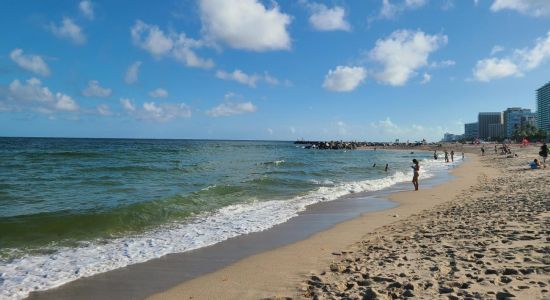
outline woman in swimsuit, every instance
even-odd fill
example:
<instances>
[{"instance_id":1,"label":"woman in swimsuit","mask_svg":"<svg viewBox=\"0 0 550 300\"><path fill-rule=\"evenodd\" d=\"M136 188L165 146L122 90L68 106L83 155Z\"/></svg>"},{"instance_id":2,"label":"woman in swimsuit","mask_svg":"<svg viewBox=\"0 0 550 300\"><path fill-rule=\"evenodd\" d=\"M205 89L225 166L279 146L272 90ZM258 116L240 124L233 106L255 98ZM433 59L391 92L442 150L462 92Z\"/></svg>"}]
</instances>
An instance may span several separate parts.
<instances>
[{"instance_id":1,"label":"woman in swimsuit","mask_svg":"<svg viewBox=\"0 0 550 300\"><path fill-rule=\"evenodd\" d=\"M410 167L413 168L414 172L412 182L415 188L415 191L419 190L418 189L419 184L418 183L419 172L420 168L419 163L417 159L413 159L412 161L414 164L415 165Z\"/></svg>"}]
</instances>

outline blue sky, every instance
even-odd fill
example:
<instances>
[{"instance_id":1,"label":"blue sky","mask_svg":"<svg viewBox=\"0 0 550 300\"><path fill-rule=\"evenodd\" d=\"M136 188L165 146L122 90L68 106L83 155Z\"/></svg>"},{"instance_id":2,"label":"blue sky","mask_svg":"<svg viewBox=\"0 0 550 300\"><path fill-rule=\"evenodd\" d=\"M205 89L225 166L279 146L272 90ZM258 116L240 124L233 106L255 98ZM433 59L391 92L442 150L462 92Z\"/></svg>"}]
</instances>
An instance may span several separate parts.
<instances>
[{"instance_id":1,"label":"blue sky","mask_svg":"<svg viewBox=\"0 0 550 300\"><path fill-rule=\"evenodd\" d=\"M211 0L135 1L2 1L0 14L0 136L108 137L295 140L299 138L390 141L397 138L404 140L440 140L444 132L463 133L463 123L475 121L479 111L501 111L512 105L535 109L535 90L550 80L550 0L422 0L308 1Z\"/></svg>"}]
</instances>

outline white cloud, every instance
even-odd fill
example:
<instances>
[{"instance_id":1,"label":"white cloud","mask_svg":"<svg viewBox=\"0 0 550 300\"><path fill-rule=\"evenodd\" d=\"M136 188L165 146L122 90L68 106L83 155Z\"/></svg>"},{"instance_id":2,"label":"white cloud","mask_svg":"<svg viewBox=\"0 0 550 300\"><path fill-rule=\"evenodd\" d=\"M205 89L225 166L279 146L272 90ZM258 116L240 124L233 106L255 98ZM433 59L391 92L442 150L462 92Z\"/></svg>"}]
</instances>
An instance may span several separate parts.
<instances>
[{"instance_id":1,"label":"white cloud","mask_svg":"<svg viewBox=\"0 0 550 300\"><path fill-rule=\"evenodd\" d=\"M70 39L73 43L80 45L86 43L86 38L81 28L71 19L67 17L63 17L61 24L58 26L51 22L49 28L53 34L60 38Z\"/></svg>"},{"instance_id":2,"label":"white cloud","mask_svg":"<svg viewBox=\"0 0 550 300\"><path fill-rule=\"evenodd\" d=\"M306 3L305 4L311 12L309 19L309 23L317 30L324 31L333 31L338 30L349 31L351 28L350 24L345 20L346 14L344 7L337 6L330 8L323 4L313 3Z\"/></svg>"},{"instance_id":3,"label":"white cloud","mask_svg":"<svg viewBox=\"0 0 550 300\"><path fill-rule=\"evenodd\" d=\"M425 5L429 1L425 0L406 0L402 2L395 4L388 0L382 0L382 5L380 11L378 15L375 19L392 19L394 18L403 12L407 10L420 8Z\"/></svg>"},{"instance_id":4,"label":"white cloud","mask_svg":"<svg viewBox=\"0 0 550 300\"><path fill-rule=\"evenodd\" d=\"M324 88L331 91L343 92L347 92L352 91L357 88L360 83L364 81L367 75L367 71L363 68L359 67L337 66L335 70L330 70L325 77L323 85Z\"/></svg>"},{"instance_id":5,"label":"white cloud","mask_svg":"<svg viewBox=\"0 0 550 300\"><path fill-rule=\"evenodd\" d=\"M251 87L256 87L257 83L262 81L270 85L279 85L280 83L279 79L270 75L266 70L263 75L255 74L247 74L240 70L237 69L230 73L223 70L218 70L216 73L216 77L223 80L228 80L235 81L242 84L247 85ZM289 81L285 80L283 83L286 85L289 85Z\"/></svg>"},{"instance_id":6,"label":"white cloud","mask_svg":"<svg viewBox=\"0 0 550 300\"><path fill-rule=\"evenodd\" d=\"M89 0L84 0L79 2L79 9L82 14L87 18L90 20L93 20L95 16L94 13L94 4Z\"/></svg>"},{"instance_id":7,"label":"white cloud","mask_svg":"<svg viewBox=\"0 0 550 300\"><path fill-rule=\"evenodd\" d=\"M87 87L83 90L82 94L87 97L107 97L111 95L112 91L113 90L109 88L105 88L100 86L98 81L96 80L90 80Z\"/></svg>"},{"instance_id":8,"label":"white cloud","mask_svg":"<svg viewBox=\"0 0 550 300\"><path fill-rule=\"evenodd\" d=\"M199 3L202 25L202 29L207 39L216 42L221 42L233 48L260 51L290 49L291 45L291 40L287 28L291 22L291 17L281 12L275 1L271 2L272 8L267 8L260 2L256 0L200 0Z\"/></svg>"},{"instance_id":9,"label":"white cloud","mask_svg":"<svg viewBox=\"0 0 550 300\"><path fill-rule=\"evenodd\" d=\"M423 76L423 78L421 82L419 83L424 84L425 84L431 81L431 75L428 73L424 73Z\"/></svg>"},{"instance_id":10,"label":"white cloud","mask_svg":"<svg viewBox=\"0 0 550 300\"><path fill-rule=\"evenodd\" d=\"M385 83L395 86L400 86L405 84L410 78L416 74L417 69L428 65L428 58L431 53L435 51L441 46L447 43L447 36L443 35L429 35L421 31L399 30L393 32L387 39L378 39L375 46L369 53L370 58L380 63L384 66L384 70L376 74L377 79Z\"/></svg>"},{"instance_id":11,"label":"white cloud","mask_svg":"<svg viewBox=\"0 0 550 300\"><path fill-rule=\"evenodd\" d=\"M142 117L146 119L151 119L157 121L163 122L171 120L177 118L187 118L191 117L191 108L184 103L178 104L173 104L163 103L158 105L154 102L144 102L143 105L143 113Z\"/></svg>"},{"instance_id":12,"label":"white cloud","mask_svg":"<svg viewBox=\"0 0 550 300\"><path fill-rule=\"evenodd\" d=\"M133 105L133 101L127 98L122 98L121 97L120 102L124 109L125 110L128 112L132 112L136 111L136 108L134 104Z\"/></svg>"},{"instance_id":13,"label":"white cloud","mask_svg":"<svg viewBox=\"0 0 550 300\"><path fill-rule=\"evenodd\" d=\"M45 62L40 56L36 55L27 54L27 55L23 54L23 49L16 48L10 53L10 57L18 66L22 68L30 71L42 76L50 76L50 71L48 66Z\"/></svg>"},{"instance_id":14,"label":"white cloud","mask_svg":"<svg viewBox=\"0 0 550 300\"><path fill-rule=\"evenodd\" d=\"M109 106L105 104L101 104L96 107L98 113L103 116L109 116L113 114L111 111Z\"/></svg>"},{"instance_id":15,"label":"white cloud","mask_svg":"<svg viewBox=\"0 0 550 300\"><path fill-rule=\"evenodd\" d=\"M42 82L36 78L32 78L23 83L18 80L15 80L11 82L3 97L3 101L0 101L0 107L6 110L19 111L30 110L42 113L54 113L58 111L74 112L78 110L79 106L70 96L59 92L54 94L46 87L42 86Z\"/></svg>"},{"instance_id":16,"label":"white cloud","mask_svg":"<svg viewBox=\"0 0 550 300\"><path fill-rule=\"evenodd\" d=\"M208 69L213 67L214 63L212 59L205 59L198 56L192 49L202 47L202 42L197 41L189 38L186 38L184 34L180 34L175 44L175 46L172 52L173 55L176 60L190 67L195 67Z\"/></svg>"},{"instance_id":17,"label":"white cloud","mask_svg":"<svg viewBox=\"0 0 550 300\"><path fill-rule=\"evenodd\" d=\"M432 140L440 140L443 136L443 134L449 130L440 126L432 127L415 124L404 126L396 124L388 117L386 119L371 123L369 131L374 130L371 134L380 138L384 138L388 140L400 139L401 142L409 140L410 142L419 141L423 139Z\"/></svg>"},{"instance_id":18,"label":"white cloud","mask_svg":"<svg viewBox=\"0 0 550 300\"><path fill-rule=\"evenodd\" d=\"M136 107L132 100L125 98L121 98L120 102L127 114L128 114L138 119L162 122L166 122L174 119L191 117L192 111L190 107L184 103L177 104L169 103L163 103L147 102L143 103L141 108Z\"/></svg>"},{"instance_id":19,"label":"white cloud","mask_svg":"<svg viewBox=\"0 0 550 300\"><path fill-rule=\"evenodd\" d=\"M160 88L157 88L149 93L150 96L155 98L159 98L166 97L168 96L168 92L164 89Z\"/></svg>"},{"instance_id":20,"label":"white cloud","mask_svg":"<svg viewBox=\"0 0 550 300\"><path fill-rule=\"evenodd\" d=\"M256 86L256 82L261 78L259 76L255 74L249 75L245 73L238 69L237 69L231 73L228 73L222 70L218 70L216 73L216 77L220 79L226 80L230 80L238 82L249 86L254 87Z\"/></svg>"},{"instance_id":21,"label":"white cloud","mask_svg":"<svg viewBox=\"0 0 550 300\"><path fill-rule=\"evenodd\" d=\"M214 107L206 112L206 114L212 117L216 117L236 115L255 112L257 108L253 103L249 102L226 102Z\"/></svg>"},{"instance_id":22,"label":"white cloud","mask_svg":"<svg viewBox=\"0 0 550 300\"><path fill-rule=\"evenodd\" d=\"M445 11L447 11L453 9L455 7L454 0L447 0L441 5L441 9Z\"/></svg>"},{"instance_id":23,"label":"white cloud","mask_svg":"<svg viewBox=\"0 0 550 300\"><path fill-rule=\"evenodd\" d=\"M168 56L190 67L209 68L214 67L214 62L210 59L203 59L193 51L204 46L203 41L188 38L185 33L175 33L165 34L158 26L147 24L138 19L131 29L131 36L134 44L139 47L145 50L158 59L165 56Z\"/></svg>"},{"instance_id":24,"label":"white cloud","mask_svg":"<svg viewBox=\"0 0 550 300\"><path fill-rule=\"evenodd\" d=\"M502 78L510 76L521 76L521 73L517 65L508 59L489 58L478 61L473 71L474 76L475 80L487 82L495 79Z\"/></svg>"},{"instance_id":25,"label":"white cloud","mask_svg":"<svg viewBox=\"0 0 550 300\"><path fill-rule=\"evenodd\" d=\"M137 61L133 63L128 67L128 68L124 79L127 84L131 84L135 83L138 79L139 75L139 69L142 63L141 61Z\"/></svg>"},{"instance_id":26,"label":"white cloud","mask_svg":"<svg viewBox=\"0 0 550 300\"><path fill-rule=\"evenodd\" d=\"M381 9L379 15L380 18L385 18L390 19L395 17L399 11L398 7L397 6L390 3L389 0L383 0Z\"/></svg>"},{"instance_id":27,"label":"white cloud","mask_svg":"<svg viewBox=\"0 0 550 300\"><path fill-rule=\"evenodd\" d=\"M55 108L59 110L66 111L75 111L78 109L78 105L76 103L70 96L60 93L56 93L55 100Z\"/></svg>"},{"instance_id":28,"label":"white cloud","mask_svg":"<svg viewBox=\"0 0 550 300\"><path fill-rule=\"evenodd\" d=\"M478 61L473 71L474 78L479 81L487 82L496 79L513 76L522 76L524 73L537 68L545 62L550 59L550 30L545 37L539 38L535 41L535 45L531 48L515 49L512 55L502 58L493 57L484 59Z\"/></svg>"},{"instance_id":29,"label":"white cloud","mask_svg":"<svg viewBox=\"0 0 550 300\"><path fill-rule=\"evenodd\" d=\"M386 133L395 134L400 134L402 131L402 129L398 127L395 123L394 124L388 116L385 120L382 120L375 123L371 123L371 127L380 129L384 130Z\"/></svg>"},{"instance_id":30,"label":"white cloud","mask_svg":"<svg viewBox=\"0 0 550 300\"><path fill-rule=\"evenodd\" d=\"M405 5L409 7L420 7L425 5L428 1L426 0L405 0Z\"/></svg>"},{"instance_id":31,"label":"white cloud","mask_svg":"<svg viewBox=\"0 0 550 300\"><path fill-rule=\"evenodd\" d=\"M281 82L278 79L272 76L267 72L264 72L264 78L265 82L271 85L277 85Z\"/></svg>"},{"instance_id":32,"label":"white cloud","mask_svg":"<svg viewBox=\"0 0 550 300\"><path fill-rule=\"evenodd\" d=\"M550 16L550 1L546 0L494 0L490 8L492 11L497 12L505 9L518 11L520 13L537 17Z\"/></svg>"},{"instance_id":33,"label":"white cloud","mask_svg":"<svg viewBox=\"0 0 550 300\"><path fill-rule=\"evenodd\" d=\"M524 70L531 70L536 68L550 58L550 30L545 37L537 39L534 48L526 48L515 50L514 54L520 62L520 64Z\"/></svg>"},{"instance_id":34,"label":"white cloud","mask_svg":"<svg viewBox=\"0 0 550 300\"><path fill-rule=\"evenodd\" d=\"M436 68L443 68L450 67L456 65L456 62L452 60L445 60L441 61L432 62L429 67Z\"/></svg>"},{"instance_id":35,"label":"white cloud","mask_svg":"<svg viewBox=\"0 0 550 300\"><path fill-rule=\"evenodd\" d=\"M155 56L159 57L168 53L172 50L174 42L171 38L164 34L163 30L160 30L158 26L154 25L149 25L145 23L138 19L131 29L131 34L133 42L140 47Z\"/></svg>"},{"instance_id":36,"label":"white cloud","mask_svg":"<svg viewBox=\"0 0 550 300\"><path fill-rule=\"evenodd\" d=\"M505 50L502 46L496 45L492 48L490 55L494 55Z\"/></svg>"}]
</instances>

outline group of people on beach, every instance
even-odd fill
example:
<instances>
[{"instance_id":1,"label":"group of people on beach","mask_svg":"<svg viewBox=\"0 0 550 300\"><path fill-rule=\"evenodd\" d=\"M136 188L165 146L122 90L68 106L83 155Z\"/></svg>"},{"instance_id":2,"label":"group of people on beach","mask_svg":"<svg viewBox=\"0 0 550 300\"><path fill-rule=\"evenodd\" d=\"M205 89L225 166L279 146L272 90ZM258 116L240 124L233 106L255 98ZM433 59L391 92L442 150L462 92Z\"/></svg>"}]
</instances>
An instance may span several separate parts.
<instances>
[{"instance_id":1,"label":"group of people on beach","mask_svg":"<svg viewBox=\"0 0 550 300\"><path fill-rule=\"evenodd\" d=\"M544 144L540 147L539 156L542 157L542 162L537 158L530 162L529 161L529 165L530 169L542 169L546 168L546 161L550 152L547 143L542 143ZM495 143L494 150L495 155L499 154L499 148L501 155L506 155L506 158L514 158L519 156L517 154L513 154L510 146L504 143L499 147ZM483 157L486 151L484 146L482 145L480 149ZM522 145L523 148L526 145Z\"/></svg>"},{"instance_id":2,"label":"group of people on beach","mask_svg":"<svg viewBox=\"0 0 550 300\"><path fill-rule=\"evenodd\" d=\"M545 142L540 148L539 156L543 157L542 158L542 162L536 158L529 164L532 169L541 169L546 168L546 161L550 152L548 146ZM412 160L413 165L411 167L413 170L413 176L412 181L415 191L419 191L419 177L420 165L417 159ZM450 154L446 149L444 152L445 163L454 162L454 150L450 150ZM510 156L514 157L512 153L511 149L508 145L504 144L500 148L501 154ZM438 154L436 149L433 155L434 160L438 160ZM481 146L481 153L483 157L486 151L484 146ZM494 149L495 154L498 154L499 147L495 144ZM464 152L462 152L462 157L464 160ZM386 165L386 170L387 172L388 165ZM449 160L449 153L451 158Z\"/></svg>"},{"instance_id":3,"label":"group of people on beach","mask_svg":"<svg viewBox=\"0 0 550 300\"><path fill-rule=\"evenodd\" d=\"M450 160L449 157L449 152L446 150L444 150L444 159L446 163L453 162L454 162L454 157L455 153L454 150L451 150L450 153ZM434 155L433 153L434 160L438 160L439 156L438 155L437 150L434 150ZM464 152L462 152L462 157L464 160Z\"/></svg>"}]
</instances>

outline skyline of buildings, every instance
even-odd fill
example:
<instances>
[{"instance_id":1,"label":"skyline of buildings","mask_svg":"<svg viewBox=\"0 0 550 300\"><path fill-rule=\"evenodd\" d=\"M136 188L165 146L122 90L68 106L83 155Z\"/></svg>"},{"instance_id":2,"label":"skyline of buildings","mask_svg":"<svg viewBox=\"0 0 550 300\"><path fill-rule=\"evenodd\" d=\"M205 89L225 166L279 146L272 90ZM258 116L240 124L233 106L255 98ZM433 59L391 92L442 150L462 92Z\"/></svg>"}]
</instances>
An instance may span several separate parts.
<instances>
[{"instance_id":1,"label":"skyline of buildings","mask_svg":"<svg viewBox=\"0 0 550 300\"><path fill-rule=\"evenodd\" d=\"M516 129L523 128L530 126L534 126L538 129L543 129L548 135L550 132L550 81L536 90L536 103L537 111L532 113L531 109L518 107L510 107L501 112L478 112L478 122L464 123L464 134L460 135L445 133L443 141L454 141L462 139L471 140L478 138L484 140L495 140L507 138L512 138Z\"/></svg>"}]
</instances>

